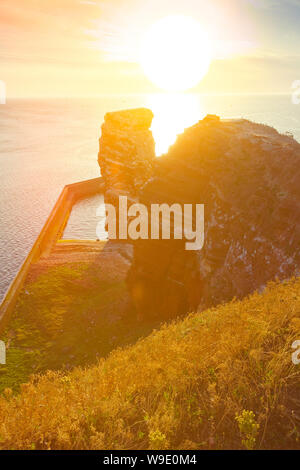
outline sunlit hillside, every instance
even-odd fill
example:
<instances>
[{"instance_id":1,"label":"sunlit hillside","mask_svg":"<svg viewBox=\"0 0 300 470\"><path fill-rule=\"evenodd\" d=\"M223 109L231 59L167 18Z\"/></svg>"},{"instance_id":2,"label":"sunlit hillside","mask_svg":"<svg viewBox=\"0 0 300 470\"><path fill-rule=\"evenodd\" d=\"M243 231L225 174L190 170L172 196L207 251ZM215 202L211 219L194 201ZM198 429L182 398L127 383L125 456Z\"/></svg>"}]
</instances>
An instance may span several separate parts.
<instances>
[{"instance_id":1,"label":"sunlit hillside","mask_svg":"<svg viewBox=\"0 0 300 470\"><path fill-rule=\"evenodd\" d=\"M242 301L235 301L201 313L191 314L186 318L164 326L129 348L114 350L108 358L89 368L78 368L69 373L49 372L45 375L33 377L29 383L21 386L21 393L14 396L8 388L0 399L0 448L5 449L228 449L300 448L299 421L299 366L292 364L292 343L300 335L300 277L281 284L272 283L262 295L256 294Z\"/></svg>"}]
</instances>

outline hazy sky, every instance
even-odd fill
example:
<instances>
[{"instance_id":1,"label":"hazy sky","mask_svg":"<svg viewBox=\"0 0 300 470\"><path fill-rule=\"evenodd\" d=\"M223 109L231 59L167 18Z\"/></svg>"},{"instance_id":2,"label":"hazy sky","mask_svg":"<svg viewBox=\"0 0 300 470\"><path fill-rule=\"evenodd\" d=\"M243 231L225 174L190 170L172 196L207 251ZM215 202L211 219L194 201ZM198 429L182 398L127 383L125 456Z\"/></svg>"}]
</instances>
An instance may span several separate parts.
<instances>
[{"instance_id":1,"label":"hazy sky","mask_svg":"<svg viewBox=\"0 0 300 470\"><path fill-rule=\"evenodd\" d=\"M138 63L138 52L143 35L149 26L159 18L172 14L182 14L194 17L208 30L214 50L214 59L208 74L195 90L205 92L290 92L292 82L300 78L300 0L108 0L104 1L54 0L0 0L0 65L0 80L6 81L8 96L83 96L107 93L126 93L154 91L154 86L144 75ZM199 55L202 49L206 45L199 45Z\"/></svg>"}]
</instances>

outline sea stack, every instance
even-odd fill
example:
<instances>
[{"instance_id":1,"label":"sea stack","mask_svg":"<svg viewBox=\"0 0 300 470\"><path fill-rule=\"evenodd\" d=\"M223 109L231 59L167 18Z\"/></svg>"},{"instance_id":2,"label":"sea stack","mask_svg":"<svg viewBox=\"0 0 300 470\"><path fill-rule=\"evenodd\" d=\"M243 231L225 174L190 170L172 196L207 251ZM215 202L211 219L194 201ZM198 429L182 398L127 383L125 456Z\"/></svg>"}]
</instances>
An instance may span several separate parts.
<instances>
[{"instance_id":1,"label":"sea stack","mask_svg":"<svg viewBox=\"0 0 300 470\"><path fill-rule=\"evenodd\" d=\"M141 187L149 178L152 175L155 156L155 143L150 128L153 117L152 111L144 108L128 110L107 113L101 129L102 131L99 143L99 150L98 161L105 184L105 202L113 204L117 207L119 195L125 195L131 200L135 200Z\"/></svg>"}]
</instances>

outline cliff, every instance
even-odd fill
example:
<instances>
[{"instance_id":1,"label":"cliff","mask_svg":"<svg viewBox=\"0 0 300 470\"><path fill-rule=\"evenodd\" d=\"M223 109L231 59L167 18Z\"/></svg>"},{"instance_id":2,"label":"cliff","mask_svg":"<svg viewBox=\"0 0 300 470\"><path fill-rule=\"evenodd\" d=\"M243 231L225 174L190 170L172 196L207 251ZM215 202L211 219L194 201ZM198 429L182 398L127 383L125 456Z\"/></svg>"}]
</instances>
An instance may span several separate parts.
<instances>
[{"instance_id":1,"label":"cliff","mask_svg":"<svg viewBox=\"0 0 300 470\"><path fill-rule=\"evenodd\" d=\"M185 251L184 240L137 240L132 243L134 247L134 259L128 275L128 284L132 299L139 314L150 316L168 317L217 304L236 297L241 298L255 290L264 288L268 281L276 278L285 279L299 272L300 210L300 146L292 137L279 134L275 129L245 120L221 120L216 116L208 116L181 134L166 155L153 161L153 146L148 130L142 154L146 154L146 144L151 141L147 162L151 162L147 172L130 164L130 171L136 172L135 179L146 183L135 186L124 181L122 170L118 175L118 180L124 182L118 187L119 193L128 192L149 208L153 203L205 204L205 244L201 251ZM109 154L112 162L122 160L125 166L131 161L135 161L130 152L119 153L108 139L103 141L99 162L104 161L102 154ZM141 136L140 131L130 126L130 142ZM107 177L106 166L101 165L109 189L111 178ZM118 131L118 113L114 115L114 131ZM127 111L126 118L133 112L133 121L137 111Z\"/></svg>"}]
</instances>

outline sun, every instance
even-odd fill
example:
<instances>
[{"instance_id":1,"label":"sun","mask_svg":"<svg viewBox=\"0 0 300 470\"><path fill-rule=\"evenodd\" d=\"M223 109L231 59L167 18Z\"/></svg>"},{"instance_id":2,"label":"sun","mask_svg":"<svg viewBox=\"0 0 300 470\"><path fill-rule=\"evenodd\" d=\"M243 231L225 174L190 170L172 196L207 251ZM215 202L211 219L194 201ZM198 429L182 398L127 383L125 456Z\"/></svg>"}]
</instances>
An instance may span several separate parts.
<instances>
[{"instance_id":1,"label":"sun","mask_svg":"<svg viewBox=\"0 0 300 470\"><path fill-rule=\"evenodd\" d=\"M178 15L165 17L154 23L146 33L142 41L140 57L140 63L147 78L160 88L169 91L184 91L194 87L200 82L207 73L212 59L211 48L208 38L199 22L190 17Z\"/></svg>"}]
</instances>

